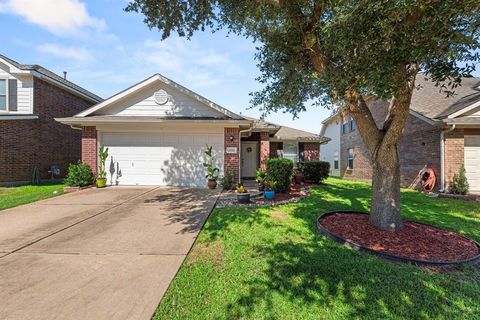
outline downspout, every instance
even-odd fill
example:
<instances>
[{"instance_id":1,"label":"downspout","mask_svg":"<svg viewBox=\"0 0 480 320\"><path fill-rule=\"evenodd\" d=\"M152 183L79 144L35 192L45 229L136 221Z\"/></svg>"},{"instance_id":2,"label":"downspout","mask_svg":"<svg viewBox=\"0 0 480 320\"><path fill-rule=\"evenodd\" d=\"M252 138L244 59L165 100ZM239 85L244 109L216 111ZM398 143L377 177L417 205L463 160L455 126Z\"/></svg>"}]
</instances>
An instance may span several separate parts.
<instances>
[{"instance_id":1,"label":"downspout","mask_svg":"<svg viewBox=\"0 0 480 320\"><path fill-rule=\"evenodd\" d=\"M238 150L238 157L239 161L238 174L238 182L241 183L241 146L241 137L242 133L251 132L252 128L251 126L249 129L241 130L239 130L239 134L238 141L239 145Z\"/></svg>"},{"instance_id":2,"label":"downspout","mask_svg":"<svg viewBox=\"0 0 480 320\"><path fill-rule=\"evenodd\" d=\"M444 138L445 140L445 134L451 132L455 129L455 124L453 124L450 128L446 130L442 130L440 134L440 146L441 166L441 174L440 172L441 178L440 188L439 192L443 193L444 191L445 193L445 143Z\"/></svg>"}]
</instances>

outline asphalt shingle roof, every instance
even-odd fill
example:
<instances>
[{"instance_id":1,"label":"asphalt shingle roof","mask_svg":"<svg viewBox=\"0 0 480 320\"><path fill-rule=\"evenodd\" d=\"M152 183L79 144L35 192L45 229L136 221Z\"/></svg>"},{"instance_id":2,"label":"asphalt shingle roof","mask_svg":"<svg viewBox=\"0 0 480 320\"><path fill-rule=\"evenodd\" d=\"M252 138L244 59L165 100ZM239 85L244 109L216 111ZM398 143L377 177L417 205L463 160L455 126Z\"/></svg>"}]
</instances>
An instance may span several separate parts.
<instances>
[{"instance_id":1,"label":"asphalt shingle roof","mask_svg":"<svg viewBox=\"0 0 480 320\"><path fill-rule=\"evenodd\" d=\"M480 100L480 79L472 77L470 78L463 78L460 86L454 89L455 93L454 95L447 98L445 92L440 92L440 87L435 86L434 82L424 78L426 77L421 73L417 76L416 83L420 88L420 89L414 91L411 102L411 109L431 119L442 119Z\"/></svg>"},{"instance_id":2,"label":"asphalt shingle roof","mask_svg":"<svg viewBox=\"0 0 480 320\"><path fill-rule=\"evenodd\" d=\"M49 70L39 65L35 65L21 64L5 56L0 54L0 57L16 67L21 70L29 70L36 71L61 83L81 93L98 102L103 101L102 98L87 90L71 82Z\"/></svg>"}]
</instances>

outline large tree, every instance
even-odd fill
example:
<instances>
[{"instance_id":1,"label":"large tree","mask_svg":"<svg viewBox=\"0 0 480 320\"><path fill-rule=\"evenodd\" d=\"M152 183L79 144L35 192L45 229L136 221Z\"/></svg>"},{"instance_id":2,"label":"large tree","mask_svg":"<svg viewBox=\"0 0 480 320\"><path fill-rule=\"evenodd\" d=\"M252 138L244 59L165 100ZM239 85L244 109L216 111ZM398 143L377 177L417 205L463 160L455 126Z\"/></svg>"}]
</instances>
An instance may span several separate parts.
<instances>
[{"instance_id":1,"label":"large tree","mask_svg":"<svg viewBox=\"0 0 480 320\"><path fill-rule=\"evenodd\" d=\"M421 71L448 94L460 83L461 77L470 75L478 59L480 0L341 0L337 1L289 0L182 0L132 0L125 10L144 13L147 26L161 30L163 40L173 33L190 38L195 31L209 29L214 31L223 28L231 32L249 37L260 44L256 56L261 73L258 80L264 84L264 89L253 94L253 104L268 113L284 109L296 115L311 103L324 105L333 102L341 107L342 113L351 115L357 123L358 130L369 153L373 164L371 223L385 230L395 231L403 227L400 215L400 168L398 148L409 113L409 107L417 73ZM381 128L377 126L368 105L371 99L390 101L388 114Z\"/></svg>"}]
</instances>

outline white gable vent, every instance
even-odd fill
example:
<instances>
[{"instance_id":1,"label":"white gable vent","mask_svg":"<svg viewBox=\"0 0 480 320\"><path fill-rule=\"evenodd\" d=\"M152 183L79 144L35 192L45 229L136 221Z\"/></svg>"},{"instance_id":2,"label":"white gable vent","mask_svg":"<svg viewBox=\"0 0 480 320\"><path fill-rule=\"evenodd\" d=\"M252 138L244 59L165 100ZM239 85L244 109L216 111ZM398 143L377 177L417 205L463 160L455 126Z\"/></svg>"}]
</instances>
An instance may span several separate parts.
<instances>
[{"instance_id":1,"label":"white gable vent","mask_svg":"<svg viewBox=\"0 0 480 320\"><path fill-rule=\"evenodd\" d=\"M154 93L154 99L157 104L162 105L168 102L169 97L166 91L162 89Z\"/></svg>"}]
</instances>

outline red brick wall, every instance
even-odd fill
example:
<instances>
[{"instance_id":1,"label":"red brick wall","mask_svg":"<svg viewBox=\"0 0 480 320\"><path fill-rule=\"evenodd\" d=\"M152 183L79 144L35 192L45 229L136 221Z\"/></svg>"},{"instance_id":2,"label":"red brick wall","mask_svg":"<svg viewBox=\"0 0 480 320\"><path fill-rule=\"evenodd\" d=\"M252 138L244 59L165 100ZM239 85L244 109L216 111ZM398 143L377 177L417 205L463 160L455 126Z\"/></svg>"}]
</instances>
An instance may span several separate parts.
<instances>
[{"instance_id":1,"label":"red brick wall","mask_svg":"<svg viewBox=\"0 0 480 320\"><path fill-rule=\"evenodd\" d=\"M414 181L418 174L418 172L426 166L432 168L436 174L437 178L437 187L439 186L440 178L440 129L436 128L412 115L410 115L404 130L404 134L400 142L399 152L401 169L401 185L407 187ZM370 180L372 173L372 168L369 154L365 148L357 129L352 132L341 134L341 175L345 178L349 179ZM384 102L377 101L369 105L377 125L381 128L387 112L388 104ZM349 147L354 150L354 170L347 170L348 152Z\"/></svg>"},{"instance_id":2,"label":"red brick wall","mask_svg":"<svg viewBox=\"0 0 480 320\"><path fill-rule=\"evenodd\" d=\"M260 135L260 158L259 156L260 162L260 167L264 170L266 170L266 165L265 161L269 159L270 153L270 145L269 136L268 132L261 132Z\"/></svg>"},{"instance_id":3,"label":"red brick wall","mask_svg":"<svg viewBox=\"0 0 480 320\"><path fill-rule=\"evenodd\" d=\"M94 173L97 173L97 161L98 157L97 144L97 134L96 127L90 127L82 127L82 138L81 142L82 162L89 165Z\"/></svg>"},{"instance_id":4,"label":"red brick wall","mask_svg":"<svg viewBox=\"0 0 480 320\"><path fill-rule=\"evenodd\" d=\"M239 175L238 177L239 169L239 150L240 152L239 143L239 128L225 128L224 131L224 172L231 171L234 175L236 182L239 182ZM229 147L237 147L237 154L227 154L226 149ZM233 136L233 141L230 141L230 136Z\"/></svg>"},{"instance_id":5,"label":"red brick wall","mask_svg":"<svg viewBox=\"0 0 480 320\"><path fill-rule=\"evenodd\" d=\"M92 103L35 77L33 98L34 104L33 114L39 115L39 119L31 120L8 120L0 121L0 183L25 182L31 181L32 172L35 165L39 165L41 178L46 179L50 178L48 171L51 165L60 166L62 178L65 174L69 164L80 160L80 142L81 132L73 129L54 120L54 117L69 117L90 107Z\"/></svg>"},{"instance_id":6,"label":"red brick wall","mask_svg":"<svg viewBox=\"0 0 480 320\"><path fill-rule=\"evenodd\" d=\"M319 143L309 142L308 143L304 143L304 160L306 161L310 161L319 160L320 158L320 147Z\"/></svg>"}]
</instances>

